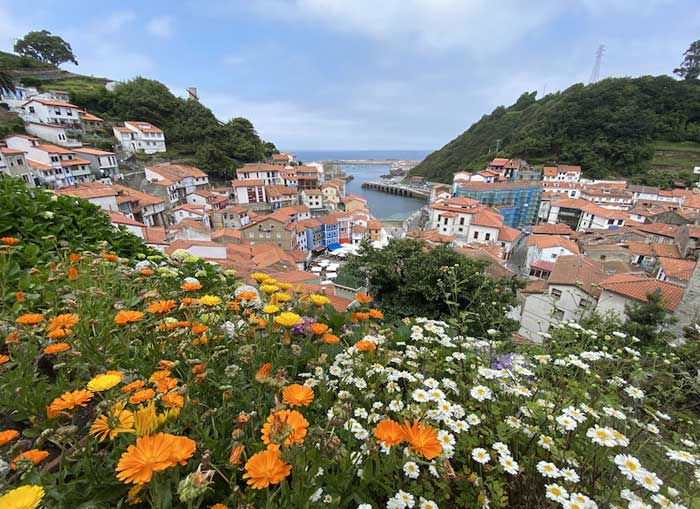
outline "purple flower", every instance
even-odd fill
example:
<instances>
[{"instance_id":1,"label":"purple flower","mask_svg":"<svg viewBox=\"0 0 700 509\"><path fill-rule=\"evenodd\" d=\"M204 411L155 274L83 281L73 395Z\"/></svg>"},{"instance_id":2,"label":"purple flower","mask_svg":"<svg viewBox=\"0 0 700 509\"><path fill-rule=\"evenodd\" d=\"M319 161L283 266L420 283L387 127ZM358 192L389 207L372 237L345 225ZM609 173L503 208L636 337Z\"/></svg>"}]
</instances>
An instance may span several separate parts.
<instances>
[{"instance_id":1,"label":"purple flower","mask_svg":"<svg viewBox=\"0 0 700 509\"><path fill-rule=\"evenodd\" d=\"M497 369L499 370L512 368L514 356L513 352L497 356L492 365L492 369Z\"/></svg>"},{"instance_id":2,"label":"purple flower","mask_svg":"<svg viewBox=\"0 0 700 509\"><path fill-rule=\"evenodd\" d=\"M302 322L296 325L291 328L291 334L296 335L304 335L309 333L309 326L316 321L313 317L303 316L302 318Z\"/></svg>"}]
</instances>

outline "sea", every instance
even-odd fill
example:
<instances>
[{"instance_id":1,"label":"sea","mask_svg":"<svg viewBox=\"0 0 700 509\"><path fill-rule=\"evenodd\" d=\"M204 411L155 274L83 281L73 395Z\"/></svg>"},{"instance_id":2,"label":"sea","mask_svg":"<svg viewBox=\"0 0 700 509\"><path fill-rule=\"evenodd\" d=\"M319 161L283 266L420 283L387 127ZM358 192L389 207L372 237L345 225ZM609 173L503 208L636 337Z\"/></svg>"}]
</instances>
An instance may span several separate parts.
<instances>
[{"instance_id":1,"label":"sea","mask_svg":"<svg viewBox=\"0 0 700 509\"><path fill-rule=\"evenodd\" d=\"M359 195L367 200L371 214L378 219L384 221L404 221L411 213L425 205L425 200L398 196L362 188L362 182L379 179L381 175L389 173L390 165L372 165L340 164L342 170L348 175L352 175L353 179L346 184L346 193ZM432 150L284 150L296 155L296 159L306 163L316 161L341 160L392 160L421 161L430 154Z\"/></svg>"}]
</instances>

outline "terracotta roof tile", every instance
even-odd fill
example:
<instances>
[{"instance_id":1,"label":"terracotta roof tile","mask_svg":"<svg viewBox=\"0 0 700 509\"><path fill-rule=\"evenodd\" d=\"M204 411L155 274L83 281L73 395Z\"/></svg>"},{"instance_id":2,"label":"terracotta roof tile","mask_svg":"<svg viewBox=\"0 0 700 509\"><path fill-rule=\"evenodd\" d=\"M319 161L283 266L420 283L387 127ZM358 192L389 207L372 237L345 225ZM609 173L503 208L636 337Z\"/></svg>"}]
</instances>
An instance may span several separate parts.
<instances>
[{"instance_id":1,"label":"terracotta roof tile","mask_svg":"<svg viewBox=\"0 0 700 509\"><path fill-rule=\"evenodd\" d=\"M547 223L533 226L532 225L531 232L534 235L571 235L574 233L570 226L566 224L561 223L553 224Z\"/></svg>"},{"instance_id":2,"label":"terracotta roof tile","mask_svg":"<svg viewBox=\"0 0 700 509\"><path fill-rule=\"evenodd\" d=\"M599 291L598 285L605 279L606 275L600 263L593 260L582 255L574 256L561 256L557 258L554 269L548 279L548 283L551 284L570 286L576 286L580 288L590 295L596 295Z\"/></svg>"},{"instance_id":3,"label":"terracotta roof tile","mask_svg":"<svg viewBox=\"0 0 700 509\"><path fill-rule=\"evenodd\" d=\"M606 290L643 302L648 301L648 294L657 292L660 293L662 304L668 309L675 310L682 298L684 293L684 288L678 285L649 278L645 276L625 274L619 274L610 277L601 282L601 287Z\"/></svg>"},{"instance_id":4,"label":"terracotta roof tile","mask_svg":"<svg viewBox=\"0 0 700 509\"><path fill-rule=\"evenodd\" d=\"M531 235L528 239L528 246L535 246L541 249L556 247L561 247L574 254L579 254L579 246L573 241L564 237L556 235Z\"/></svg>"},{"instance_id":5,"label":"terracotta roof tile","mask_svg":"<svg viewBox=\"0 0 700 509\"><path fill-rule=\"evenodd\" d=\"M664 273L671 278L685 281L689 281L695 267L696 262L692 260L676 259L672 258L660 257L659 261Z\"/></svg>"}]
</instances>

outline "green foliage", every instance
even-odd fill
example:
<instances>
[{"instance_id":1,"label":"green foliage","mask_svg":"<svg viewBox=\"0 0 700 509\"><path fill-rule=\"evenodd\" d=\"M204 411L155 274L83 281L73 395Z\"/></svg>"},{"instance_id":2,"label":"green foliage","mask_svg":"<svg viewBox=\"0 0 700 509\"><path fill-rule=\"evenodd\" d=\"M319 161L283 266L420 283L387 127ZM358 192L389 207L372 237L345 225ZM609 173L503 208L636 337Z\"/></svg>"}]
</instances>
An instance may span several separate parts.
<instances>
[{"instance_id":1,"label":"green foliage","mask_svg":"<svg viewBox=\"0 0 700 509\"><path fill-rule=\"evenodd\" d=\"M384 249L375 249L365 243L358 256L352 257L344 267L342 273L356 281L367 281L368 290L385 313L391 317L424 316L432 319L459 318L460 323L473 334L483 334L497 324L506 334L515 329L515 324L505 318L507 306L515 303L516 283L508 280L496 281L484 272L484 262L469 259L447 247L428 248L425 243L411 239L390 240Z\"/></svg>"},{"instance_id":2,"label":"green foliage","mask_svg":"<svg viewBox=\"0 0 700 509\"><path fill-rule=\"evenodd\" d=\"M125 257L157 254L137 237L124 229L115 229L111 224L108 217L99 207L77 198L56 195L42 189L29 189L18 179L5 178L0 180L0 237L18 237L25 246L22 257L17 265L10 268L10 272L1 276L3 283L7 285L26 275L23 271L53 258L62 249L90 249L96 251L104 250Z\"/></svg>"},{"instance_id":3,"label":"green foliage","mask_svg":"<svg viewBox=\"0 0 700 509\"><path fill-rule=\"evenodd\" d=\"M686 80L697 79L700 75L700 40L696 40L690 44L689 48L684 53L684 59L680 66L672 71L677 75Z\"/></svg>"},{"instance_id":4,"label":"green foliage","mask_svg":"<svg viewBox=\"0 0 700 509\"><path fill-rule=\"evenodd\" d=\"M10 134L19 133L24 133L24 125L22 119L17 114L0 111L0 138L4 138Z\"/></svg>"},{"instance_id":5,"label":"green foliage","mask_svg":"<svg viewBox=\"0 0 700 509\"><path fill-rule=\"evenodd\" d=\"M670 313L662 304L661 295L655 292L647 295L647 301L625 306L625 310L627 317L627 321L624 325L625 331L632 336L637 337L640 341L642 346L648 347L652 347L664 339L663 332L663 326L673 323L673 318Z\"/></svg>"},{"instance_id":6,"label":"green foliage","mask_svg":"<svg viewBox=\"0 0 700 509\"><path fill-rule=\"evenodd\" d=\"M208 108L196 100L179 98L173 95L164 84L140 77L117 86L112 93L103 87L67 88L74 103L98 115L115 120L139 120L151 122L164 130L169 153L175 156L193 157L197 164L211 176L222 179L230 178L235 167L243 163L259 161L274 151L274 145L261 140L250 121L243 118L234 118L225 123L220 122Z\"/></svg>"},{"instance_id":7,"label":"green foliage","mask_svg":"<svg viewBox=\"0 0 700 509\"><path fill-rule=\"evenodd\" d=\"M13 70L18 69L31 69L54 68L54 66L26 56L16 55L11 53L0 51L0 67Z\"/></svg>"},{"instance_id":8,"label":"green foliage","mask_svg":"<svg viewBox=\"0 0 700 509\"><path fill-rule=\"evenodd\" d=\"M548 95L536 101L534 92L523 94L514 105L507 107L500 106L474 124L464 133L428 157L412 173L447 182L455 171L479 169L492 158L498 156L521 157L533 162L557 161L572 164L580 164L590 177L617 176L630 177L643 181L654 153L653 141L677 142L690 141L697 143L700 139L700 84L695 81L679 81L667 76L636 78L618 78L604 80L590 85L576 84L562 92Z\"/></svg>"},{"instance_id":9,"label":"green foliage","mask_svg":"<svg viewBox=\"0 0 700 509\"><path fill-rule=\"evenodd\" d=\"M78 63L72 51L70 44L58 36L53 35L47 30L33 31L28 33L22 38L16 41L13 50L20 55L32 58L56 66L66 62L71 62L78 66Z\"/></svg>"}]
</instances>

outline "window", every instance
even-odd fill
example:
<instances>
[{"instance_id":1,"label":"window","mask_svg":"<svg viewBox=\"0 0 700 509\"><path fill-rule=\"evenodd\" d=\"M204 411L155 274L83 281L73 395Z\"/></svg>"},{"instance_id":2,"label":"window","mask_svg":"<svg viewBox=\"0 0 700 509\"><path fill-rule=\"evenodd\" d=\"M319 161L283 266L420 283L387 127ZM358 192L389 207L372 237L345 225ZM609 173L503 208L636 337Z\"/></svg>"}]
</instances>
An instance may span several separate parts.
<instances>
[{"instance_id":1,"label":"window","mask_svg":"<svg viewBox=\"0 0 700 509\"><path fill-rule=\"evenodd\" d=\"M609 219L607 222L608 225L612 225L614 224L614 220L613 219Z\"/></svg>"},{"instance_id":2,"label":"window","mask_svg":"<svg viewBox=\"0 0 700 509\"><path fill-rule=\"evenodd\" d=\"M485 240L488 240L486 241L490 240L491 234L489 233L485 233Z\"/></svg>"},{"instance_id":3,"label":"window","mask_svg":"<svg viewBox=\"0 0 700 509\"><path fill-rule=\"evenodd\" d=\"M68 116L72 116L73 115L71 110L69 108L66 112L67 117Z\"/></svg>"},{"instance_id":4,"label":"window","mask_svg":"<svg viewBox=\"0 0 700 509\"><path fill-rule=\"evenodd\" d=\"M563 320L564 316L564 311L559 309L555 309L553 312L553 318L557 320Z\"/></svg>"},{"instance_id":5,"label":"window","mask_svg":"<svg viewBox=\"0 0 700 509\"><path fill-rule=\"evenodd\" d=\"M476 239L480 238L479 237L479 232L474 232L473 238Z\"/></svg>"},{"instance_id":6,"label":"window","mask_svg":"<svg viewBox=\"0 0 700 509\"><path fill-rule=\"evenodd\" d=\"M465 219L466 218L462 217L461 216L459 224L462 225L466 224L465 223Z\"/></svg>"},{"instance_id":7,"label":"window","mask_svg":"<svg viewBox=\"0 0 700 509\"><path fill-rule=\"evenodd\" d=\"M56 108L55 110L55 114L58 115L62 114L61 113L61 112L60 108Z\"/></svg>"},{"instance_id":8,"label":"window","mask_svg":"<svg viewBox=\"0 0 700 509\"><path fill-rule=\"evenodd\" d=\"M32 106L29 107L29 112L33 114L35 113L35 108Z\"/></svg>"},{"instance_id":9,"label":"window","mask_svg":"<svg viewBox=\"0 0 700 509\"><path fill-rule=\"evenodd\" d=\"M550 294L553 297L557 299L559 299L562 295L562 291L558 289L554 288L552 288Z\"/></svg>"}]
</instances>

